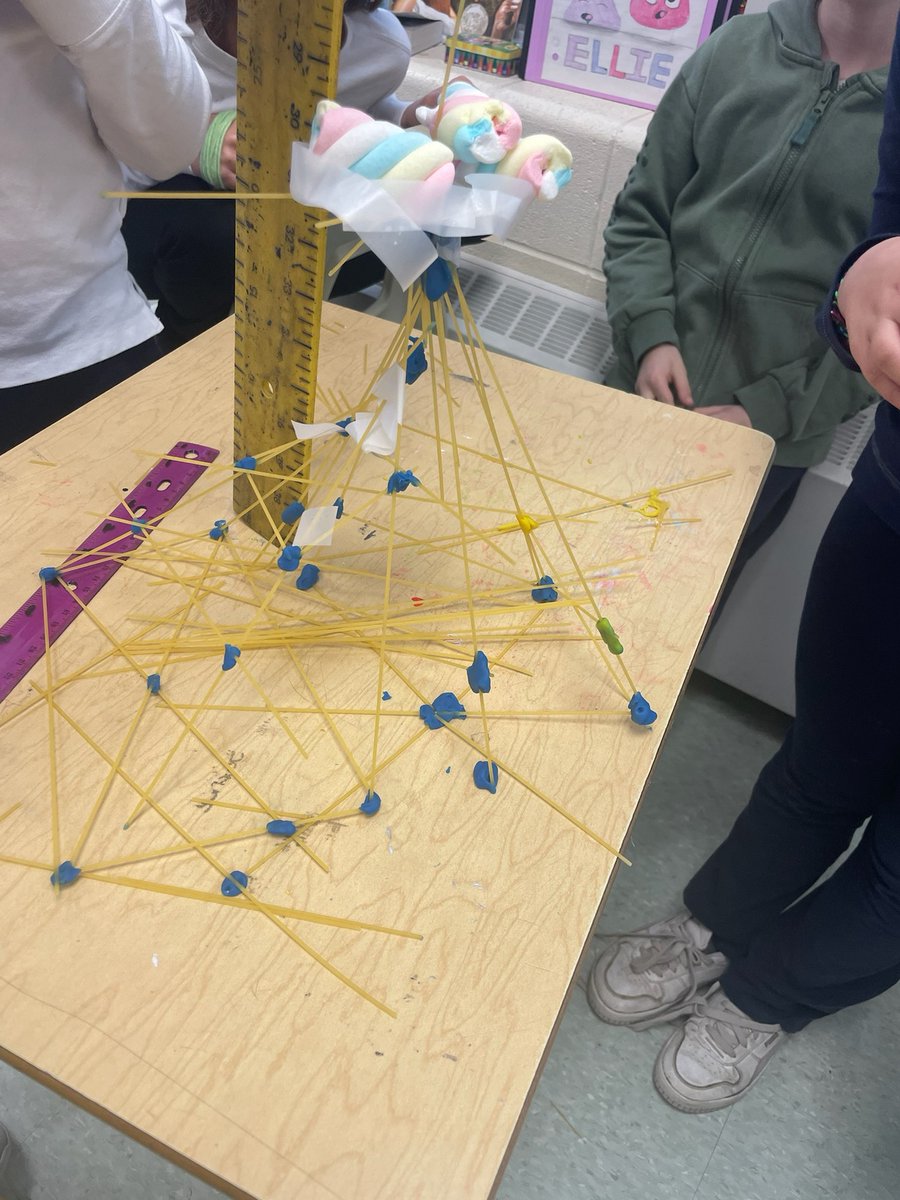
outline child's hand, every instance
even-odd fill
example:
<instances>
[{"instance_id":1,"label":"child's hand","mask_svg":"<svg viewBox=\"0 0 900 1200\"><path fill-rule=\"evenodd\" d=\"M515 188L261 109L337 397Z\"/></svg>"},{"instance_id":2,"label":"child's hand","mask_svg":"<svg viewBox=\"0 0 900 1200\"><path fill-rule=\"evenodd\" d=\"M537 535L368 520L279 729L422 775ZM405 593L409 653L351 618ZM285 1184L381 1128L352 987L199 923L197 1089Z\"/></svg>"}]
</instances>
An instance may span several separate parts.
<instances>
[{"instance_id":1,"label":"child's hand","mask_svg":"<svg viewBox=\"0 0 900 1200\"><path fill-rule=\"evenodd\" d=\"M752 421L746 409L741 404L733 404L729 405L702 406L692 409L697 413L752 428Z\"/></svg>"},{"instance_id":2,"label":"child's hand","mask_svg":"<svg viewBox=\"0 0 900 1200\"><path fill-rule=\"evenodd\" d=\"M643 397L667 404L679 403L692 408L693 401L684 361L677 347L668 343L663 343L648 350L641 360L635 384L635 392Z\"/></svg>"},{"instance_id":3,"label":"child's hand","mask_svg":"<svg viewBox=\"0 0 900 1200\"><path fill-rule=\"evenodd\" d=\"M854 263L844 277L839 288L838 303L847 327L850 349L864 376L877 391L895 407L900 408L900 237L892 237L873 246Z\"/></svg>"},{"instance_id":4,"label":"child's hand","mask_svg":"<svg viewBox=\"0 0 900 1200\"><path fill-rule=\"evenodd\" d=\"M225 189L233 191L236 187L236 120L229 127L224 140L220 157L220 174Z\"/></svg>"}]
</instances>

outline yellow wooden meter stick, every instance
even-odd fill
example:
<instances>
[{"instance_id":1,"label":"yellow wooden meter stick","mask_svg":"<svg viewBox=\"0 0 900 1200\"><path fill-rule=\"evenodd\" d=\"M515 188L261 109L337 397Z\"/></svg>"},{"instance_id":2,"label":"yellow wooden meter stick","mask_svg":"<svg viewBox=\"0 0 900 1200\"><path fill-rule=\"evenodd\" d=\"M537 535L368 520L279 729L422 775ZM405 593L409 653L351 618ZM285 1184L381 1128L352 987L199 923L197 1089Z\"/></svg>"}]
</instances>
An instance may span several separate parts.
<instances>
[{"instance_id":1,"label":"yellow wooden meter stick","mask_svg":"<svg viewBox=\"0 0 900 1200\"><path fill-rule=\"evenodd\" d=\"M323 287L325 231L314 227L325 214L286 200L238 201L236 234L235 459L254 455L292 440L291 419L313 420ZM279 4L247 0L238 8L237 145L237 192L286 193L292 142L309 139L311 124L319 99L334 97L342 26L340 0L282 0ZM266 470L288 474L303 467L303 447L295 447L266 462ZM235 507L241 511L256 499L248 476L238 473L235 484ZM303 489L299 483L294 490L279 489L265 502L274 516ZM256 532L269 536L272 527L258 504L247 519Z\"/></svg>"}]
</instances>

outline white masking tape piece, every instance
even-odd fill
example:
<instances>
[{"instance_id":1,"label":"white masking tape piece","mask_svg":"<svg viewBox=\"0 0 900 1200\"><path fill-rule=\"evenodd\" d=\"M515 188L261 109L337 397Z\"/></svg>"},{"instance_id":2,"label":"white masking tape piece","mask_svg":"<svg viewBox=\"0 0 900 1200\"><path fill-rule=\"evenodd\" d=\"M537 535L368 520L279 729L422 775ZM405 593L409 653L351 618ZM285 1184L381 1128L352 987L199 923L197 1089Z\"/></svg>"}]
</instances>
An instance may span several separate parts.
<instances>
[{"instance_id":1,"label":"white masking tape piece","mask_svg":"<svg viewBox=\"0 0 900 1200\"><path fill-rule=\"evenodd\" d=\"M409 287L437 257L428 232L444 237L491 236L505 239L513 225L534 200L534 189L526 180L487 173L470 172L462 184L456 184L445 191L437 202L426 181L373 181L328 161L327 155L315 155L304 143L293 143L290 190L294 199L303 204L324 208L338 216L346 227L356 232L405 288Z\"/></svg>"},{"instance_id":2,"label":"white masking tape piece","mask_svg":"<svg viewBox=\"0 0 900 1200\"><path fill-rule=\"evenodd\" d=\"M331 546L335 524L338 518L337 509L333 504L325 507L312 507L306 508L301 516L293 539L293 543L302 547L325 546Z\"/></svg>"},{"instance_id":3,"label":"white masking tape piece","mask_svg":"<svg viewBox=\"0 0 900 1200\"><path fill-rule=\"evenodd\" d=\"M365 452L386 456L393 454L396 447L398 427L402 424L405 402L405 369L394 363L374 384L372 392L377 399L385 401L377 414L361 412L356 414L356 419L347 426L347 431Z\"/></svg>"},{"instance_id":4,"label":"white masking tape piece","mask_svg":"<svg viewBox=\"0 0 900 1200\"><path fill-rule=\"evenodd\" d=\"M298 440L314 440L342 432L341 427L333 423L328 422L312 423L305 423L292 421L292 426Z\"/></svg>"}]
</instances>

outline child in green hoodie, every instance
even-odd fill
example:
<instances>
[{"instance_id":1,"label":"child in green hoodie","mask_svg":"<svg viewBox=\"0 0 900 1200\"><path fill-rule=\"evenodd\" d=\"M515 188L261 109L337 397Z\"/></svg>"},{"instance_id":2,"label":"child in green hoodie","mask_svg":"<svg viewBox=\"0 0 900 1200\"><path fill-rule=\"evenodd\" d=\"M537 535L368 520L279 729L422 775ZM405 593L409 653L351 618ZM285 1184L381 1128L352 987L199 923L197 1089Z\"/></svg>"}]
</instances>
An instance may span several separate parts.
<instances>
[{"instance_id":1,"label":"child in green hoodie","mask_svg":"<svg viewBox=\"0 0 900 1200\"><path fill-rule=\"evenodd\" d=\"M763 488L733 577L785 516L805 470L825 458L836 426L876 399L863 377L845 372L817 335L813 316L827 287L835 259L864 236L870 212L889 61L899 0L779 0L764 14L731 19L692 55L661 100L635 165L615 204L605 233L607 301L617 359L606 381L610 386L763 430L776 440L775 464Z\"/></svg>"}]
</instances>

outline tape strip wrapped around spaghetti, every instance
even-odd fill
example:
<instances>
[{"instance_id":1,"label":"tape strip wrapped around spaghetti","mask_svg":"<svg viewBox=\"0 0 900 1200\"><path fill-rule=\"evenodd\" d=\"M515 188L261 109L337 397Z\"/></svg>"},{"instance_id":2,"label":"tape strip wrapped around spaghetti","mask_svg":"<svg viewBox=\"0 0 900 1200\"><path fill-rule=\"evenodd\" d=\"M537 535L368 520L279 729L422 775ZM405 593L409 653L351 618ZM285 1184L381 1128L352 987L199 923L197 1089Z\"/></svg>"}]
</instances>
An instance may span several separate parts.
<instances>
[{"instance_id":1,"label":"tape strip wrapped around spaghetti","mask_svg":"<svg viewBox=\"0 0 900 1200\"><path fill-rule=\"evenodd\" d=\"M571 176L571 155L556 139L541 135L521 139L521 121L510 107L490 100L470 86L451 85L434 137L424 129L405 130L326 100L318 105L309 146L294 143L291 174L291 195L300 203L329 210L362 239L406 288L438 257L430 234L448 240L477 235L503 237L535 197L551 198ZM438 113L427 110L422 114L434 124Z\"/></svg>"}]
</instances>

